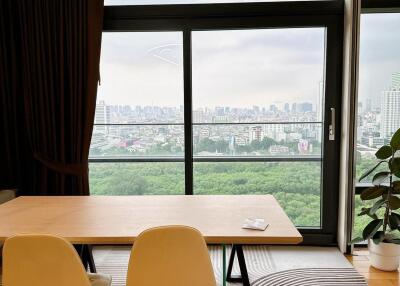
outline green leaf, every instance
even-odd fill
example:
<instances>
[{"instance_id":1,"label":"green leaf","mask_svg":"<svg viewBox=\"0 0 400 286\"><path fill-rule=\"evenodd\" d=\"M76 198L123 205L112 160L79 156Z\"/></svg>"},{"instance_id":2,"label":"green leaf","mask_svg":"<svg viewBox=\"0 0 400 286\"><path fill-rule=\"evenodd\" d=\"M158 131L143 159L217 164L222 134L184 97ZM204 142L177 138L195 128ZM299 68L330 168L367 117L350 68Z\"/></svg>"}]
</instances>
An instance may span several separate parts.
<instances>
[{"instance_id":1,"label":"green leaf","mask_svg":"<svg viewBox=\"0 0 400 286\"><path fill-rule=\"evenodd\" d=\"M365 207L361 208L361 212L357 215L360 216L365 215L369 213L370 209L371 208L363 208Z\"/></svg>"},{"instance_id":2,"label":"green leaf","mask_svg":"<svg viewBox=\"0 0 400 286\"><path fill-rule=\"evenodd\" d=\"M384 187L376 186L365 189L361 194L360 197L363 200L369 200L374 199L381 196L384 193L385 189Z\"/></svg>"},{"instance_id":3,"label":"green leaf","mask_svg":"<svg viewBox=\"0 0 400 286\"><path fill-rule=\"evenodd\" d=\"M379 159L383 160L388 158L392 156L392 147L387 145L383 145L375 154L375 156Z\"/></svg>"},{"instance_id":4,"label":"green leaf","mask_svg":"<svg viewBox=\"0 0 400 286\"><path fill-rule=\"evenodd\" d=\"M395 174L399 172L400 170L400 158L398 157L391 159L389 163L389 165L391 172Z\"/></svg>"},{"instance_id":5,"label":"green leaf","mask_svg":"<svg viewBox=\"0 0 400 286\"><path fill-rule=\"evenodd\" d=\"M393 210L399 209L400 207L400 198L399 198L395 196L390 196L388 202L389 200L389 208Z\"/></svg>"},{"instance_id":6,"label":"green leaf","mask_svg":"<svg viewBox=\"0 0 400 286\"><path fill-rule=\"evenodd\" d=\"M383 163L388 161L381 161L379 162L373 167L367 171L359 178L359 182L360 182L369 175L377 168Z\"/></svg>"},{"instance_id":7,"label":"green leaf","mask_svg":"<svg viewBox=\"0 0 400 286\"><path fill-rule=\"evenodd\" d=\"M389 217L389 223L391 230L394 230L399 228L400 224L400 215L396 214L397 213L392 212Z\"/></svg>"},{"instance_id":8,"label":"green leaf","mask_svg":"<svg viewBox=\"0 0 400 286\"><path fill-rule=\"evenodd\" d=\"M372 238L374 243L377 244L378 244L384 240L385 236L384 232L382 231L377 231L373 236Z\"/></svg>"},{"instance_id":9,"label":"green leaf","mask_svg":"<svg viewBox=\"0 0 400 286\"><path fill-rule=\"evenodd\" d=\"M360 216L367 215L373 219L378 219L377 215L375 214L370 214L370 209L372 208L362 208L360 213L357 215Z\"/></svg>"},{"instance_id":10,"label":"green leaf","mask_svg":"<svg viewBox=\"0 0 400 286\"><path fill-rule=\"evenodd\" d=\"M392 148L393 148L395 152L396 151L400 149L400 129L398 129L394 134L392 137L390 144Z\"/></svg>"},{"instance_id":11,"label":"green leaf","mask_svg":"<svg viewBox=\"0 0 400 286\"><path fill-rule=\"evenodd\" d=\"M362 235L364 240L366 240L372 237L379 229L382 225L383 224L383 220L381 219L376 219L372 221L364 228L363 233Z\"/></svg>"},{"instance_id":12,"label":"green leaf","mask_svg":"<svg viewBox=\"0 0 400 286\"><path fill-rule=\"evenodd\" d=\"M385 181L388 177L390 174L390 172L380 172L376 174L375 175L373 178L372 183L375 185L379 185Z\"/></svg>"},{"instance_id":13,"label":"green leaf","mask_svg":"<svg viewBox=\"0 0 400 286\"><path fill-rule=\"evenodd\" d=\"M377 201L376 201L372 207L370 209L369 213L370 215L374 215L378 209L382 207L382 206L385 202L385 199L381 199Z\"/></svg>"},{"instance_id":14,"label":"green leaf","mask_svg":"<svg viewBox=\"0 0 400 286\"><path fill-rule=\"evenodd\" d=\"M358 238L354 238L353 241L352 239L350 243L353 244L360 243L366 241L361 237L356 237Z\"/></svg>"},{"instance_id":15,"label":"green leaf","mask_svg":"<svg viewBox=\"0 0 400 286\"><path fill-rule=\"evenodd\" d=\"M396 181L392 183L393 189L393 193L395 194L399 194L400 192L400 181Z\"/></svg>"}]
</instances>

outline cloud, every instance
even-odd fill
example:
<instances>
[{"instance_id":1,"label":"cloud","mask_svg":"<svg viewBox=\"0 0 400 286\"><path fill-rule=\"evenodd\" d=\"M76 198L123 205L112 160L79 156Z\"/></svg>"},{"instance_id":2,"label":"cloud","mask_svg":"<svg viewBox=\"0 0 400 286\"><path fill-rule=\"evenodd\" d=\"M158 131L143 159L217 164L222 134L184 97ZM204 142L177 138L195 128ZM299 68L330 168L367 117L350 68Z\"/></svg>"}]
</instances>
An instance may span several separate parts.
<instances>
[{"instance_id":1,"label":"cloud","mask_svg":"<svg viewBox=\"0 0 400 286\"><path fill-rule=\"evenodd\" d=\"M206 31L193 33L193 95L194 107L223 105L228 106L268 106L275 102L309 101L315 103L318 96L318 84L323 79L324 67L324 42L325 32L323 28L295 28L289 29L238 30L230 31ZM178 32L163 32L127 33L104 33L101 65L102 85L99 90L99 97L112 104L179 106L183 104L182 34Z\"/></svg>"},{"instance_id":2,"label":"cloud","mask_svg":"<svg viewBox=\"0 0 400 286\"><path fill-rule=\"evenodd\" d=\"M359 89L360 100L364 102L367 98L371 98L374 105L379 105L381 95L382 91L390 86L391 78L391 74L400 70L400 35L399 31L400 23L400 13L379 13L377 14L364 14L361 18L360 64Z\"/></svg>"}]
</instances>

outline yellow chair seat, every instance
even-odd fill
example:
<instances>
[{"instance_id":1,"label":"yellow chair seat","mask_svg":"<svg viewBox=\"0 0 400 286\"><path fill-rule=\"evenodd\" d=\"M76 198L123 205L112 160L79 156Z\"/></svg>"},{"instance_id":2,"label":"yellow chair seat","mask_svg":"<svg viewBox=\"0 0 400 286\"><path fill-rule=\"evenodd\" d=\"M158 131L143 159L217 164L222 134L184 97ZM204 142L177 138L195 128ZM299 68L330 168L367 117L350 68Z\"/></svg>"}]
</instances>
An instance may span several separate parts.
<instances>
[{"instance_id":1,"label":"yellow chair seat","mask_svg":"<svg viewBox=\"0 0 400 286\"><path fill-rule=\"evenodd\" d=\"M182 226L166 226L149 229L140 234L136 240L132 249L128 270L127 281L126 286L216 286L215 278L208 250L204 239L201 233L197 230L193 228Z\"/></svg>"},{"instance_id":2,"label":"yellow chair seat","mask_svg":"<svg viewBox=\"0 0 400 286\"><path fill-rule=\"evenodd\" d=\"M85 270L83 265L74 247L66 240L62 238L50 235L17 235L6 240L3 251L3 286L103 286L111 286L111 277L106 275L96 274L88 274Z\"/></svg>"}]
</instances>

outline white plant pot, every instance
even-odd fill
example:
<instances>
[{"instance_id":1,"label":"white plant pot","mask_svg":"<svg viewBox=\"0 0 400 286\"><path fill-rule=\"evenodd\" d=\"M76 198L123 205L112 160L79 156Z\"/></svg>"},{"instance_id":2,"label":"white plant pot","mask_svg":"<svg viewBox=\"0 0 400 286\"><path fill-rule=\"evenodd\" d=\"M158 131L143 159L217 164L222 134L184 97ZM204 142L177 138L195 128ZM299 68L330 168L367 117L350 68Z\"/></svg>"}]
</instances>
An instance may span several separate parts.
<instances>
[{"instance_id":1,"label":"white plant pot","mask_svg":"<svg viewBox=\"0 0 400 286\"><path fill-rule=\"evenodd\" d=\"M398 269L400 260L400 245L395 244L391 243L386 243L382 242L376 245L372 240L369 240L368 246L369 250L370 262L372 266L378 269L385 271L395 271Z\"/></svg>"}]
</instances>

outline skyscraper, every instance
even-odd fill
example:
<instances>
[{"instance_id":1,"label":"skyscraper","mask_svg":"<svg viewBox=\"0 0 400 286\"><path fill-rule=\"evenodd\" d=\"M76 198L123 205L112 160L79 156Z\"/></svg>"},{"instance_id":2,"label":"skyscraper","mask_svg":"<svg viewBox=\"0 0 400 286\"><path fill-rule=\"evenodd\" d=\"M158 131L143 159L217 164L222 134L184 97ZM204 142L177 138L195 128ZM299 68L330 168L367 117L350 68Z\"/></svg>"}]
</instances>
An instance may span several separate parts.
<instances>
[{"instance_id":1,"label":"skyscraper","mask_svg":"<svg viewBox=\"0 0 400 286\"><path fill-rule=\"evenodd\" d=\"M318 100L316 108L317 117L317 121L322 121L323 119L324 102L325 92L325 88L324 81L320 81L319 84L319 93Z\"/></svg>"},{"instance_id":2,"label":"skyscraper","mask_svg":"<svg viewBox=\"0 0 400 286\"><path fill-rule=\"evenodd\" d=\"M396 88L399 89L400 87L400 72L396 72L392 74L392 88Z\"/></svg>"},{"instance_id":3,"label":"skyscraper","mask_svg":"<svg viewBox=\"0 0 400 286\"><path fill-rule=\"evenodd\" d=\"M392 84L391 88L387 90L382 92L381 107L382 118L381 133L381 137L385 138L389 138L400 126L400 73L394 73L392 76Z\"/></svg>"},{"instance_id":4,"label":"skyscraper","mask_svg":"<svg viewBox=\"0 0 400 286\"><path fill-rule=\"evenodd\" d=\"M307 112L312 112L312 104L307 102L303 103L302 103L298 105L298 107L299 111L304 113Z\"/></svg>"},{"instance_id":5,"label":"skyscraper","mask_svg":"<svg viewBox=\"0 0 400 286\"><path fill-rule=\"evenodd\" d=\"M297 103L292 103L291 113L292 111L292 113L296 113L297 111Z\"/></svg>"},{"instance_id":6,"label":"skyscraper","mask_svg":"<svg viewBox=\"0 0 400 286\"><path fill-rule=\"evenodd\" d=\"M96 104L95 118L94 121L95 124L105 124L110 123L111 119L111 111L110 106L106 105L105 101L98 101ZM106 126L95 126L95 131L97 132L101 132L106 133L107 129Z\"/></svg>"},{"instance_id":7,"label":"skyscraper","mask_svg":"<svg viewBox=\"0 0 400 286\"><path fill-rule=\"evenodd\" d=\"M289 103L285 103L284 106L284 111L287 113L291 112L290 111L290 107Z\"/></svg>"},{"instance_id":8,"label":"skyscraper","mask_svg":"<svg viewBox=\"0 0 400 286\"><path fill-rule=\"evenodd\" d=\"M250 141L261 141L262 139L262 127L260 126L252 126L250 129Z\"/></svg>"},{"instance_id":9,"label":"skyscraper","mask_svg":"<svg viewBox=\"0 0 400 286\"><path fill-rule=\"evenodd\" d=\"M270 109L269 107L270 112L272 112L276 113L278 110L277 106L275 105L270 105Z\"/></svg>"}]
</instances>

